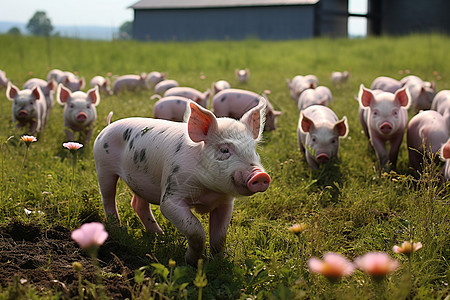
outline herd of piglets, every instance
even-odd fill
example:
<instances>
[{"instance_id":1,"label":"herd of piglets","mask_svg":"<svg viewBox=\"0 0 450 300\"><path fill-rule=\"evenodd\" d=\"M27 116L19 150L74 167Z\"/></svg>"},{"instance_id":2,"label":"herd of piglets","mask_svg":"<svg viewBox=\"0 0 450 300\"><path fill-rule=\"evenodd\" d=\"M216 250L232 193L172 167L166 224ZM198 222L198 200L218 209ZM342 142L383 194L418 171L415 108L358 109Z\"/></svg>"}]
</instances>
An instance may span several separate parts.
<instances>
[{"instance_id":1,"label":"herd of piglets","mask_svg":"<svg viewBox=\"0 0 450 300\"><path fill-rule=\"evenodd\" d=\"M116 184L120 177L134 193L131 204L148 232L163 233L150 210L150 204L159 205L162 213L188 239L186 262L193 265L205 254L206 234L201 223L191 211L192 207L200 213L210 213L210 249L213 254L223 253L235 197L267 191L271 180L269 175L265 172L256 149L263 132L276 130L276 118L281 115L269 101L270 91L258 93L245 89L233 87L225 80L216 80L206 92L180 85L176 80L168 79L166 73L155 72L117 76L113 84L108 77L96 76L90 80L91 89L84 93L85 80L70 72L55 69L49 72L46 80L34 78L27 81L21 91L7 79L5 72L0 70L0 86L6 87L6 96L12 102L12 118L17 128L24 128L31 134L38 133L44 129L53 106L55 96L58 103L64 107L64 125L67 139L74 141L78 132L82 141L89 143L97 117L96 109L101 96L118 95L126 91L153 90L150 101L157 99L153 106L153 118L125 118L108 124L95 139L93 150L99 186L106 216L120 224L116 203ZM385 76L375 78L369 89L361 83L358 94L358 114L363 131L375 151L380 171L395 168L401 143L406 130L410 165L418 177L427 158L438 154L445 163L443 171L445 179L450 179L450 91L444 90L436 94L436 85L411 75L399 80ZM334 102L330 87L322 86L314 74L296 76L286 80L290 96L295 102L298 112L297 136L299 148L311 169L317 169L338 158L340 140L348 135L349 129L346 116L339 118L329 106ZM330 82L337 88L349 81L350 71L331 73ZM241 87L249 82L250 73L249 69L235 69L236 80ZM408 111L415 114L408 123Z\"/></svg>"}]
</instances>

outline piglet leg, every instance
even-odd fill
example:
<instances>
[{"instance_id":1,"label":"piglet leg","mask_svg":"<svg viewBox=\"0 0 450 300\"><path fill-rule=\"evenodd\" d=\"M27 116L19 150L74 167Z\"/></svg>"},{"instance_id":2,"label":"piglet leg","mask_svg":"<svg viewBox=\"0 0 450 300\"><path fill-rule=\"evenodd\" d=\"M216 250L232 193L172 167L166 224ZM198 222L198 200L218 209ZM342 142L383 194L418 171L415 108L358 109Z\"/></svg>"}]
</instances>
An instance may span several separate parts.
<instances>
[{"instance_id":1,"label":"piglet leg","mask_svg":"<svg viewBox=\"0 0 450 300\"><path fill-rule=\"evenodd\" d=\"M183 200L175 198L167 198L163 197L161 203L160 208L162 213L181 233L185 235L188 241L188 249L186 253L185 259L187 263L193 266L196 266L199 259L203 257L205 249L205 231L200 221L194 216L189 207Z\"/></svg>"},{"instance_id":2,"label":"piglet leg","mask_svg":"<svg viewBox=\"0 0 450 300\"><path fill-rule=\"evenodd\" d=\"M131 204L131 205L138 215L145 227L148 232L164 233L160 227L154 217L152 212L150 208L150 204L146 201L140 197L135 194L134 195L132 199Z\"/></svg>"},{"instance_id":3,"label":"piglet leg","mask_svg":"<svg viewBox=\"0 0 450 300\"><path fill-rule=\"evenodd\" d=\"M229 224L232 216L233 206L233 198L229 201L210 212L209 228L210 238L210 250L212 254L222 254L226 241L226 235Z\"/></svg>"}]
</instances>

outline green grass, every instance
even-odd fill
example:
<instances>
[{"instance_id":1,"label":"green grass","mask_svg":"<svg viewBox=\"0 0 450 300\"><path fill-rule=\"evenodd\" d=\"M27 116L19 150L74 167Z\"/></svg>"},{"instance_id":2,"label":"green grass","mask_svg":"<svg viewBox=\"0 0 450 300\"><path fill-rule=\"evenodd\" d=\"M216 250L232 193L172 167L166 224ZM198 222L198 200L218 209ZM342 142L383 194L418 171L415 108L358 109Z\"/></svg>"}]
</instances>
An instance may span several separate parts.
<instances>
[{"instance_id":1,"label":"green grass","mask_svg":"<svg viewBox=\"0 0 450 300\"><path fill-rule=\"evenodd\" d=\"M207 259L204 269L208 282L202 292L204 298L228 299L232 298L315 299L325 298L350 299L386 298L393 299L448 299L450 276L450 214L448 194L450 184L440 182L435 165L431 165L419 180L415 180L410 174L405 140L399 155L397 173L381 174L377 171L374 152L369 148L357 116L358 105L354 98L361 83L368 87L376 76L385 75L400 79L399 71L407 69L426 80L435 80L438 90L450 88L450 37L433 34L395 38L387 37L349 40L324 38L300 41L268 42L258 40L186 43L144 43L133 41L96 42L54 38L49 39L0 35L0 67L19 88L30 77L45 78L49 69L56 68L77 72L88 81L95 75L105 75L109 72L116 75L155 71L167 72L170 79L176 79L181 85L206 90L214 80L225 79L233 86L260 92L271 89L270 100L276 109L283 111L276 131L265 133L259 150L263 164L273 179L269 191L246 198L237 198L228 236L224 259ZM73 192L71 159L68 152L61 147L65 139L62 124L62 109L55 106L47 126L30 148L26 162L22 169L25 146L19 142L20 135L11 124L10 102L3 95L0 104L1 181L0 222L7 223L14 219L50 226L57 224L74 229L90 219L103 218L103 210L97 184L91 142L79 152ZM298 74L316 74L321 84L331 87L334 98L331 107L339 117L347 116L350 129L348 137L341 141L338 163L316 171L311 170L298 149L296 134L298 116L294 101L290 99L285 80ZM144 234L144 228L129 204L132 194L122 181L118 187L118 206L124 229L109 234L126 248L143 257L149 254L167 267L170 258L182 266L186 245L183 236L154 207L154 213L165 234L155 237ZM341 253L351 260L370 251L385 251L401 263L400 268L386 278L383 294L376 293L376 287L367 275L360 271L338 283L332 284L319 275L309 273L306 263L311 256L321 257L329 251ZM108 113L114 111L113 120L134 116L152 117L151 90L101 98L94 137L105 127ZM392 252L392 247L412 238L424 245L412 259L410 269L406 258ZM329 75L332 71L351 69L352 75L348 83L338 87L331 86ZM198 293L195 285L196 269L180 267L188 270L182 281L188 283L189 298L196 298ZM238 84L234 76L235 68L250 68L251 81L246 85ZM308 228L298 237L286 230L292 223L308 223ZM162 289L161 285L149 285L134 296L145 298L146 291ZM25 216L24 208L45 213ZM158 275L153 275L154 281L162 281ZM442 77L436 80L435 71Z\"/></svg>"}]
</instances>

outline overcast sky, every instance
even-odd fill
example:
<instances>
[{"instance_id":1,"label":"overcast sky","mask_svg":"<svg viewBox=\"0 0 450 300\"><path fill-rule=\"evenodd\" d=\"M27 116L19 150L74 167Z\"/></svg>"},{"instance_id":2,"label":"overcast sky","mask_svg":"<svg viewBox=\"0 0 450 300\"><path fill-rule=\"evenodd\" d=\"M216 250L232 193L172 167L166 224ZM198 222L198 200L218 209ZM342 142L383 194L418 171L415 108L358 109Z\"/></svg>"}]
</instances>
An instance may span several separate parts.
<instances>
[{"instance_id":1,"label":"overcast sky","mask_svg":"<svg viewBox=\"0 0 450 300\"><path fill-rule=\"evenodd\" d=\"M118 27L127 21L132 21L134 17L133 10L128 7L139 1L137 0L38 0L0 0L0 21L9 21L27 23L37 10L45 11L53 25L70 25L75 26L94 25L112 27ZM349 0L349 10L354 13L365 13L367 10L367 0ZM350 30L358 32L365 32L364 23L360 20L351 20L349 24Z\"/></svg>"},{"instance_id":2,"label":"overcast sky","mask_svg":"<svg viewBox=\"0 0 450 300\"><path fill-rule=\"evenodd\" d=\"M10 21L27 23L36 11L45 11L53 25L71 25L76 26L91 25L95 25L113 27L118 27L127 21L132 21L134 17L133 10L128 7L137 2L137 0L39 0L0 0L0 21Z\"/></svg>"}]
</instances>

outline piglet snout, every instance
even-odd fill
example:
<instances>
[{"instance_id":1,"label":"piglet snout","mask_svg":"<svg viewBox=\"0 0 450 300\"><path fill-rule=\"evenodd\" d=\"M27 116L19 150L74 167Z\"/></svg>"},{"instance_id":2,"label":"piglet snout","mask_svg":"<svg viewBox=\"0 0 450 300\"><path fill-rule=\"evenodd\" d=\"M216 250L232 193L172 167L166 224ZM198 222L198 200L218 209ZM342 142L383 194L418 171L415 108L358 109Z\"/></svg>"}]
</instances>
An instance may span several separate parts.
<instances>
[{"instance_id":1,"label":"piglet snout","mask_svg":"<svg viewBox=\"0 0 450 300\"><path fill-rule=\"evenodd\" d=\"M381 132L386 133L387 133L391 132L393 127L392 127L391 123L387 122L384 122L380 127Z\"/></svg>"},{"instance_id":2,"label":"piglet snout","mask_svg":"<svg viewBox=\"0 0 450 300\"><path fill-rule=\"evenodd\" d=\"M82 122L86 120L87 118L87 114L83 112L81 112L77 114L76 119L77 121Z\"/></svg>"},{"instance_id":3,"label":"piglet snout","mask_svg":"<svg viewBox=\"0 0 450 300\"><path fill-rule=\"evenodd\" d=\"M316 159L319 164L320 163L327 163L330 159L329 155L328 155L325 153L321 153L316 156Z\"/></svg>"},{"instance_id":4,"label":"piglet snout","mask_svg":"<svg viewBox=\"0 0 450 300\"><path fill-rule=\"evenodd\" d=\"M28 116L28 112L24 110L20 110L18 114L18 117L21 118L26 118Z\"/></svg>"},{"instance_id":5,"label":"piglet snout","mask_svg":"<svg viewBox=\"0 0 450 300\"><path fill-rule=\"evenodd\" d=\"M262 192L266 191L270 184L271 179L269 175L263 171L257 170L253 172L247 183L247 186L250 192L254 193L258 192Z\"/></svg>"}]
</instances>

